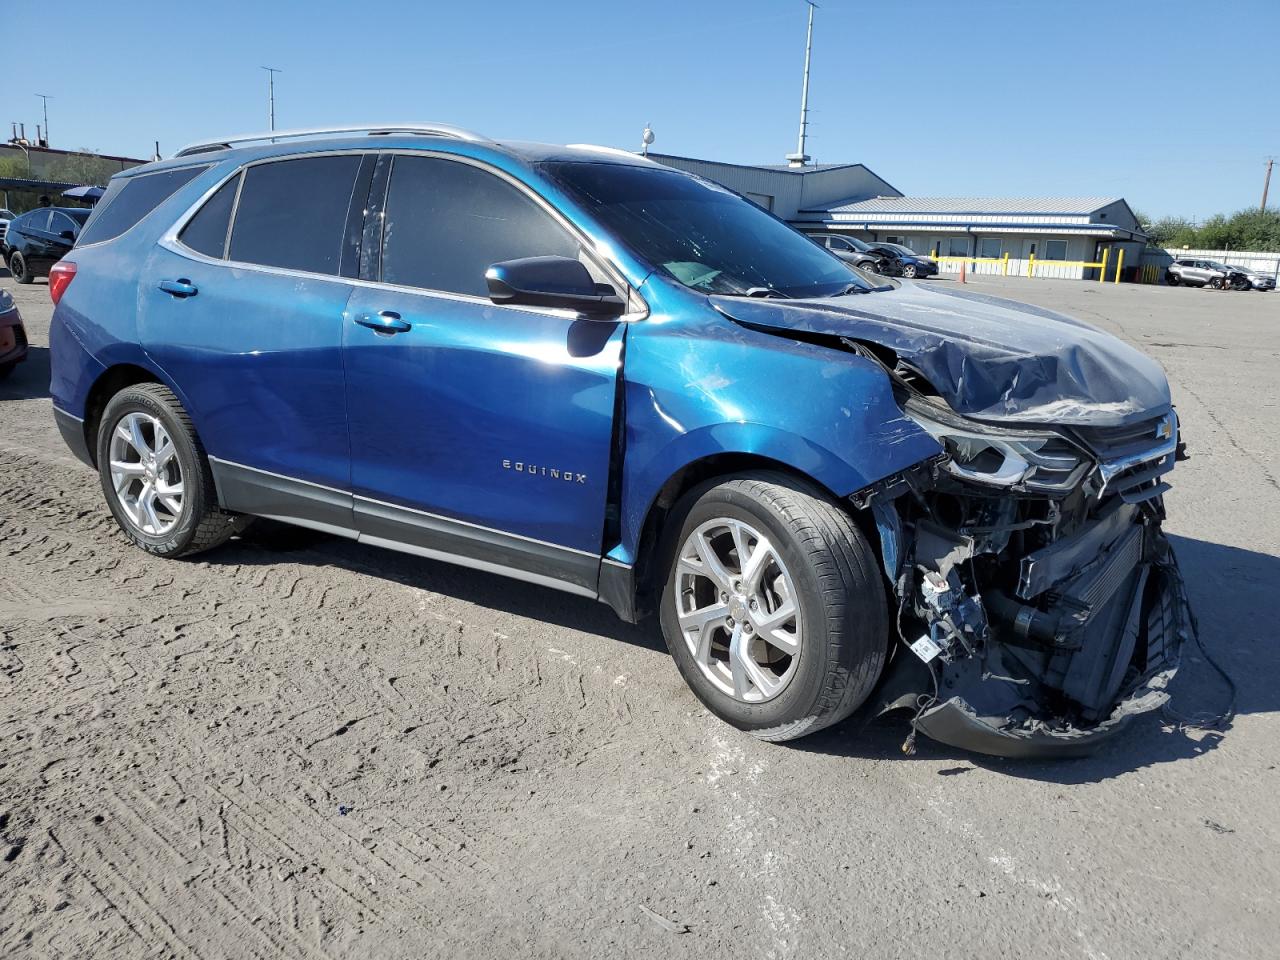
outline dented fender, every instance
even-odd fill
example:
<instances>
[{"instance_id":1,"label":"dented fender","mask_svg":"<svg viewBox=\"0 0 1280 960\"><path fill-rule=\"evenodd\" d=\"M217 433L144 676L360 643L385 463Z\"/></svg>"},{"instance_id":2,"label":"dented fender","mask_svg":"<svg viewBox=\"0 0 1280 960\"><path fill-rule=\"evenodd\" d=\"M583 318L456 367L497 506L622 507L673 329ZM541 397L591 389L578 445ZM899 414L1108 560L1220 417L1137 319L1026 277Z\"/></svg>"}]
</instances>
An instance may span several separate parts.
<instances>
[{"instance_id":1,"label":"dented fender","mask_svg":"<svg viewBox=\"0 0 1280 960\"><path fill-rule=\"evenodd\" d=\"M720 454L747 454L771 460L812 478L837 496L845 496L939 454L942 447L899 408L885 370L861 356L746 329L708 307L703 299L702 315L692 321L668 319L658 312L629 331L624 364L625 444L622 475L622 545L612 556L627 563L634 558L645 519L657 495L670 478L689 465Z\"/></svg>"}]
</instances>

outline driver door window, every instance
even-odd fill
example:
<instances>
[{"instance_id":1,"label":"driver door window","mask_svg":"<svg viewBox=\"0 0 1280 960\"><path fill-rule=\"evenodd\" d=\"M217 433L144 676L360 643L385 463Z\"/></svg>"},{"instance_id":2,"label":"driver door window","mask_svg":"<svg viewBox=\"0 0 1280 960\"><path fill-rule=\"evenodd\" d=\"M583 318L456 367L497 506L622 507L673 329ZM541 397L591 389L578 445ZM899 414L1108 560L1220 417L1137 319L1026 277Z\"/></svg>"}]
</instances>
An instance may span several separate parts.
<instances>
[{"instance_id":1,"label":"driver door window","mask_svg":"<svg viewBox=\"0 0 1280 960\"><path fill-rule=\"evenodd\" d=\"M386 203L380 278L385 283L487 298L485 271L493 263L525 257L554 255L581 259L579 242L534 200L498 176L462 161L400 155L394 157Z\"/></svg>"}]
</instances>

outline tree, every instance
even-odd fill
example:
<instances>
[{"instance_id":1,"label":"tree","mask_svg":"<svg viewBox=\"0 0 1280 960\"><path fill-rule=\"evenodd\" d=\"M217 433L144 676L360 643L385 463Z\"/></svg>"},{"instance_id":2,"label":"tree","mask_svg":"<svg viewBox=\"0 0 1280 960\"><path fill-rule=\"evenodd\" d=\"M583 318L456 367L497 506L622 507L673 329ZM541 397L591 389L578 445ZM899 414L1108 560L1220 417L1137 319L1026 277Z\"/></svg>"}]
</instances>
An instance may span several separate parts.
<instances>
[{"instance_id":1,"label":"tree","mask_svg":"<svg viewBox=\"0 0 1280 960\"><path fill-rule=\"evenodd\" d=\"M45 179L76 183L80 185L105 186L109 178L121 169L119 163L96 155L93 151L82 147L80 152L60 157L50 162L44 172Z\"/></svg>"},{"instance_id":2,"label":"tree","mask_svg":"<svg viewBox=\"0 0 1280 960\"><path fill-rule=\"evenodd\" d=\"M1280 210L1248 208L1230 215L1216 214L1198 225L1188 219L1179 217L1164 217L1153 222L1140 219L1141 228L1149 235L1154 245L1174 249L1185 247L1206 250L1261 251L1280 251Z\"/></svg>"}]
</instances>

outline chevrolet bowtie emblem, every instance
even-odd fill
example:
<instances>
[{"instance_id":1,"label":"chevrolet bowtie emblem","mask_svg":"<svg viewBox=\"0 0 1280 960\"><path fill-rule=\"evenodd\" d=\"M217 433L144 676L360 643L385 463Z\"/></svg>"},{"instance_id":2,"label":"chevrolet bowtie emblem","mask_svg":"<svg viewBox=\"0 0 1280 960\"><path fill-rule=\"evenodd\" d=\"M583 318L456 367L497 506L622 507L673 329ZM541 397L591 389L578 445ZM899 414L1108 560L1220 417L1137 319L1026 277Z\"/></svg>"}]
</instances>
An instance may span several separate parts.
<instances>
[{"instance_id":1,"label":"chevrolet bowtie emblem","mask_svg":"<svg viewBox=\"0 0 1280 960\"><path fill-rule=\"evenodd\" d=\"M1156 429L1156 435L1157 439L1166 440L1171 439L1173 432L1172 419L1164 419L1158 425Z\"/></svg>"}]
</instances>

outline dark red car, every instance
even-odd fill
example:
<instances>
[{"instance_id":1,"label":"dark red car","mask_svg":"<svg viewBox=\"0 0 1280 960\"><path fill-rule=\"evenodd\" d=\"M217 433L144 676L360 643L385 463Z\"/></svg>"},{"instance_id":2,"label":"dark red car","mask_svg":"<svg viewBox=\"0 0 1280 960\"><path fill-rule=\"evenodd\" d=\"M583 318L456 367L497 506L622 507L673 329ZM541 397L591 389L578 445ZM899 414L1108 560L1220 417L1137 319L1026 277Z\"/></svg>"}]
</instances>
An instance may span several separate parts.
<instances>
[{"instance_id":1,"label":"dark red car","mask_svg":"<svg viewBox=\"0 0 1280 960\"><path fill-rule=\"evenodd\" d=\"M16 304L7 290L0 290L0 380L7 378L19 362L27 358L28 344L24 325Z\"/></svg>"}]
</instances>

